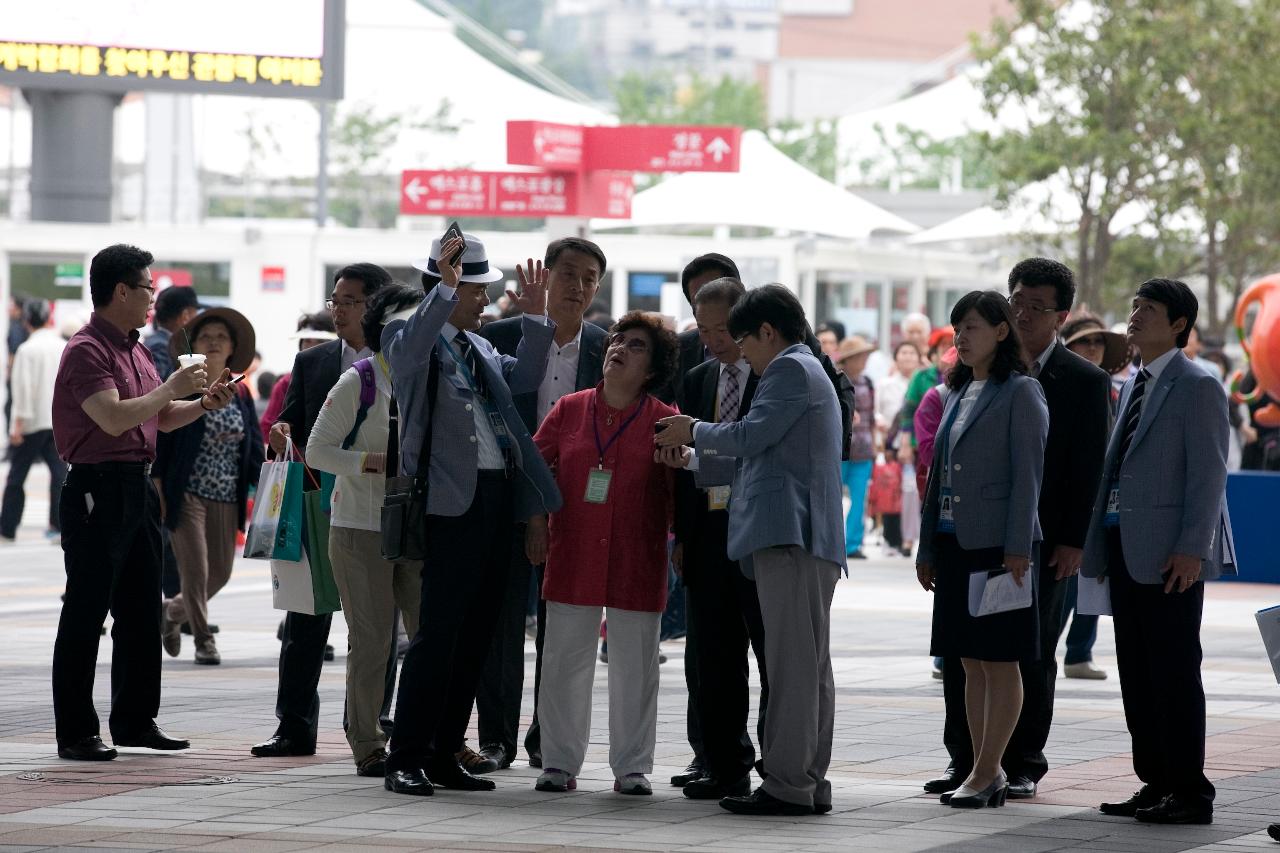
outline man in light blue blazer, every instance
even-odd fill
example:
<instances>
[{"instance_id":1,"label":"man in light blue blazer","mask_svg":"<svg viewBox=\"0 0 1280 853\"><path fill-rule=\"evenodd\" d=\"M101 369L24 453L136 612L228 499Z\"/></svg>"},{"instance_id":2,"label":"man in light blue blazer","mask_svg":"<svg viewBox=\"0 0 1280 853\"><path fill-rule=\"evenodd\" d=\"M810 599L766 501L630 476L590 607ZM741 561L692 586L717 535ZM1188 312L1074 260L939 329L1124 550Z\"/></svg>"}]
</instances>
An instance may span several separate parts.
<instances>
[{"instance_id":1,"label":"man in light blue blazer","mask_svg":"<svg viewBox=\"0 0 1280 853\"><path fill-rule=\"evenodd\" d=\"M682 415L663 419L669 426L655 438L661 448L675 448L693 441L698 459L736 458L729 505L728 553L756 581L765 636L765 659L770 678L771 697L761 745L765 780L751 795L726 797L719 804L734 813L756 815L825 813L831 809L831 787L824 777L830 761L834 716L834 686L829 647L829 620L835 584L845 564L840 472L842 426L839 404L830 380L804 342L807 330L803 308L792 293L778 284L750 290L730 311L729 330L759 379L749 412L740 420L713 424ZM663 456L671 464L688 464L688 453L676 460Z\"/></svg>"},{"instance_id":2,"label":"man in light blue blazer","mask_svg":"<svg viewBox=\"0 0 1280 853\"><path fill-rule=\"evenodd\" d=\"M1220 382L1187 359L1181 351L1196 320L1199 303L1182 281L1153 279L1139 287L1129 320L1128 335L1141 352L1143 369L1124 386L1086 542L1082 576L1109 581L1121 686L1136 775L1145 785L1127 801L1101 804L1101 812L1153 823L1210 824L1215 789L1204 775L1205 701L1200 671L1202 651L1199 637L1205 582L1236 571L1225 498L1229 425L1226 395Z\"/></svg>"},{"instance_id":3,"label":"man in light blue blazer","mask_svg":"<svg viewBox=\"0 0 1280 853\"><path fill-rule=\"evenodd\" d=\"M382 346L390 365L401 422L401 471L409 477L429 472L426 517L427 550L423 570L421 625L406 654L397 699L395 727L386 764L385 788L402 794L431 795L435 786L466 790L493 790L494 782L471 775L457 763L497 614L487 596L504 585L509 566L514 519L560 508L559 492L512 401L512 394L536 390L542 380L555 327L545 316L547 275L541 265L520 272L521 294L507 292L525 314L523 336L515 357L500 355L474 331L487 301L487 284L502 279L502 272L490 268L481 242L468 234L464 253L460 238L433 244L431 257L414 265L440 281L407 320L387 323Z\"/></svg>"}]
</instances>

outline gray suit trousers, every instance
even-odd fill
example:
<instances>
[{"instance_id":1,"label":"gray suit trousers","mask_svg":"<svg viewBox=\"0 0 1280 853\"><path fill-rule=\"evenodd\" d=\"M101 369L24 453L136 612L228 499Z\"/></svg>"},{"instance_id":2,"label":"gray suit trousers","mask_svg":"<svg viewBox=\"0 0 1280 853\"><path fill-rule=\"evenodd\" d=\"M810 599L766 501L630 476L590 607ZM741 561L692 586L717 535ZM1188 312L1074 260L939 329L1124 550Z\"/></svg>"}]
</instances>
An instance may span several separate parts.
<instances>
[{"instance_id":1,"label":"gray suit trousers","mask_svg":"<svg viewBox=\"0 0 1280 853\"><path fill-rule=\"evenodd\" d=\"M811 806L831 803L831 787L825 776L831 757L834 717L834 684L829 645L830 611L840 567L796 546L759 549L752 556L765 637L765 656L770 682L770 697L761 746L766 777L761 787L770 795L786 802Z\"/></svg>"}]
</instances>

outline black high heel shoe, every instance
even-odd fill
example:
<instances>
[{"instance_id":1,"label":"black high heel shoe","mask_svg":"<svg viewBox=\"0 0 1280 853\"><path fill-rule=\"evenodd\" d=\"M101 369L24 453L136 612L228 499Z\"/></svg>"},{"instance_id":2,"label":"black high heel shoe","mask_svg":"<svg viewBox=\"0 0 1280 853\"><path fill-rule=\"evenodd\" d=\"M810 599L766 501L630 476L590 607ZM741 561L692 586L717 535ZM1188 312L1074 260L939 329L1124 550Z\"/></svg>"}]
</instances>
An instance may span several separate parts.
<instances>
[{"instance_id":1,"label":"black high heel shoe","mask_svg":"<svg viewBox=\"0 0 1280 853\"><path fill-rule=\"evenodd\" d=\"M1007 777L1002 771L987 788L976 792L966 786L956 790L945 803L954 808L968 808L1001 807L1005 805L1009 787Z\"/></svg>"}]
</instances>

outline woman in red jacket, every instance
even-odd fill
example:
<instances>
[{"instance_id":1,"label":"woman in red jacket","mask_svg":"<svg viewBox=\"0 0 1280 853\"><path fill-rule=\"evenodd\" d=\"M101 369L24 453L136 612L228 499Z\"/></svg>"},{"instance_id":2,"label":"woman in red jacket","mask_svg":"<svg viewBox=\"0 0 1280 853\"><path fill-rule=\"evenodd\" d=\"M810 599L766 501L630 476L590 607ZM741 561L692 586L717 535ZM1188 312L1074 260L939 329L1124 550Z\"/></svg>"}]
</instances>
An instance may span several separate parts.
<instances>
[{"instance_id":1,"label":"woman in red jacket","mask_svg":"<svg viewBox=\"0 0 1280 853\"><path fill-rule=\"evenodd\" d=\"M565 505L549 519L536 516L529 524L526 545L531 563L546 563L543 594L548 606L539 708L545 769L534 786L540 791L574 790L589 738L594 667L602 608L606 609L609 628L610 763L616 779L613 790L626 794L651 794L646 774L652 771L656 732L660 624L667 593L667 538L673 502L670 469L655 461L652 438L656 421L678 412L648 393L666 384L674 369L679 343L658 317L637 311L628 313L613 326L605 354L603 380L596 388L567 395L556 403L533 439L555 473Z\"/></svg>"}]
</instances>

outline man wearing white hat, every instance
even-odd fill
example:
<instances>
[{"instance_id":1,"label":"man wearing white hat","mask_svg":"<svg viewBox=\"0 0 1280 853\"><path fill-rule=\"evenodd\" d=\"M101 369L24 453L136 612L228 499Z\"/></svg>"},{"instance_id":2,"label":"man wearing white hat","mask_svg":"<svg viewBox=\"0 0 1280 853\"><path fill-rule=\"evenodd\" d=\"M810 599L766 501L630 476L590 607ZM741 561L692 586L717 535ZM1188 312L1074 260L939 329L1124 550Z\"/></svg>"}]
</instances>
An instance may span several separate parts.
<instances>
[{"instance_id":1,"label":"man wearing white hat","mask_svg":"<svg viewBox=\"0 0 1280 853\"><path fill-rule=\"evenodd\" d=\"M471 775L458 762L497 614L487 594L504 586L509 565L514 520L560 508L560 494L512 400L513 393L535 392L542 382L556 326L546 316L547 274L540 261L519 272L521 293L507 292L524 314L522 338L515 357L501 355L475 332L488 301L487 285L504 277L490 266L481 242L469 234L433 242L431 256L413 266L440 280L408 320L390 322L383 331L383 351L390 364L401 421L399 473L416 478L415 488L425 491L425 544L420 625L404 659L384 785L393 792L429 796L437 786L463 790L493 790L494 782Z\"/></svg>"}]
</instances>

